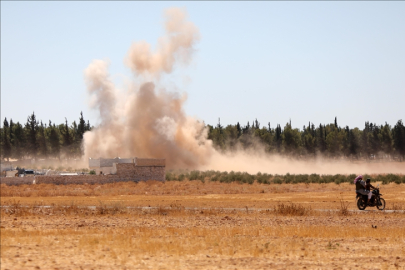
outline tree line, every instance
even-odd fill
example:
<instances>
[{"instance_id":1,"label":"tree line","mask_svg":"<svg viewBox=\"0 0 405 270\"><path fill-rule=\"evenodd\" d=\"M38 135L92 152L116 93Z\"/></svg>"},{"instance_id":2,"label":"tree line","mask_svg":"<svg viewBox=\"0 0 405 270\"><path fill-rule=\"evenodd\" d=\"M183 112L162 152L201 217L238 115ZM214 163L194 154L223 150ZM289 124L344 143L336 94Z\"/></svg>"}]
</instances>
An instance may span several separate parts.
<instances>
[{"instance_id":1,"label":"tree line","mask_svg":"<svg viewBox=\"0 0 405 270\"><path fill-rule=\"evenodd\" d=\"M339 126L335 117L334 122L326 125L321 123L317 127L311 122L301 130L297 128L292 128L291 121L287 123L282 128L279 123L273 128L268 122L267 126L261 126L257 119L241 127L239 122L235 125L222 126L219 120L216 126L207 125L209 130L208 134L208 138L212 140L215 147L223 151L234 151L238 149L262 149L268 153L279 154L287 156L302 157L306 158L320 155L331 158L370 159L393 159L404 160L405 154L405 128L402 120L398 120L395 126L391 127L389 124L379 125L368 122L365 122L364 129L344 127Z\"/></svg>"},{"instance_id":2,"label":"tree line","mask_svg":"<svg viewBox=\"0 0 405 270\"><path fill-rule=\"evenodd\" d=\"M1 154L2 160L8 160L11 158L20 160L30 158L38 159L39 158L53 158L57 159L66 158L80 158L83 154L82 144L83 134L91 129L90 123L85 121L82 111L77 124L75 120L70 126L66 118L64 123L57 125L51 121L47 124L37 120L34 112L27 118L27 122L22 124L18 122L15 124L11 118L9 122L5 117L0 133L1 139Z\"/></svg>"},{"instance_id":3,"label":"tree line","mask_svg":"<svg viewBox=\"0 0 405 270\"><path fill-rule=\"evenodd\" d=\"M389 124L379 125L367 122L362 130L358 128L340 127L335 118L333 123L316 126L311 122L301 130L297 128L292 128L291 121L282 126L278 123L274 128L269 123L265 126L261 126L257 119L243 126L239 122L235 125L222 126L219 120L217 126L207 125L208 133L208 139L212 140L214 147L220 151L253 150L263 150L268 153L289 156L307 158L321 155L330 158L371 159L391 159L405 160L405 128L401 119L392 128ZM90 123L85 121L81 112L78 122L74 121L69 125L68 121L58 125L49 121L48 125L36 119L35 113L32 113L24 124L16 123L5 118L0 132L1 140L1 159L52 158L58 159L65 158L80 158L83 154L82 144L83 134L91 129Z\"/></svg>"}]
</instances>

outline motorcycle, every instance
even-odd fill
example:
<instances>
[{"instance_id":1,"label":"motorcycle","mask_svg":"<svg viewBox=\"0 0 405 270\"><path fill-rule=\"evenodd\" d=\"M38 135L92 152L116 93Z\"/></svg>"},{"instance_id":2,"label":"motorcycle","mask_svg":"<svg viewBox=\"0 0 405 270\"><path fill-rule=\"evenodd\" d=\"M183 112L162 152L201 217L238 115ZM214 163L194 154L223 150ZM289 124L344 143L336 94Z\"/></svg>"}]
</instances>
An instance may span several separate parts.
<instances>
[{"instance_id":1,"label":"motorcycle","mask_svg":"<svg viewBox=\"0 0 405 270\"><path fill-rule=\"evenodd\" d=\"M370 200L369 204L367 204L368 198L368 196L356 192L356 194L357 206L359 210L363 210L368 206L372 207L376 207L380 210L384 210L386 205L385 200L381 197L382 195L379 190L379 185L377 185L377 186L372 192L373 195Z\"/></svg>"}]
</instances>

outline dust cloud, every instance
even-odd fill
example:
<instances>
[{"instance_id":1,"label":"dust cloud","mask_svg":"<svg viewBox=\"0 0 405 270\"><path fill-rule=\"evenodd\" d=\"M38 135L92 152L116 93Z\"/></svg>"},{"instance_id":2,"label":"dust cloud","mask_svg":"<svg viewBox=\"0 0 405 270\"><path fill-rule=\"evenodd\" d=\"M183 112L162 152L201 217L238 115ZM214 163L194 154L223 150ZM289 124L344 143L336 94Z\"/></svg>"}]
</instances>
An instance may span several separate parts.
<instances>
[{"instance_id":1,"label":"dust cloud","mask_svg":"<svg viewBox=\"0 0 405 270\"><path fill-rule=\"evenodd\" d=\"M277 155L269 155L265 153L258 152L250 153L241 151L231 154L219 154L217 153L213 155L208 166L201 166L200 170L238 171L248 172L255 175L258 172L276 174L310 174L314 173L321 174L384 174L390 173L399 174L405 174L405 167L403 163L399 162L372 162L360 161L338 160L328 159L319 157L311 160L299 160Z\"/></svg>"},{"instance_id":2,"label":"dust cloud","mask_svg":"<svg viewBox=\"0 0 405 270\"><path fill-rule=\"evenodd\" d=\"M278 156L271 156L259 151L248 152L240 151L226 154L220 153L214 149L212 142L207 137L208 133L203 122L197 119L187 116L182 107L187 99L187 95L167 91L161 83L161 74L170 74L178 64L186 65L190 63L195 50L194 46L199 40L199 30L193 23L188 20L186 10L177 8L172 8L165 11L165 33L157 42L156 50L152 52L151 45L144 41L132 44L124 61L133 73L132 83L124 92L118 90L112 81L108 69L109 62L101 60L94 60L85 70L85 78L92 108L98 111L100 119L100 124L92 130L84 134L84 152L85 161L89 157L95 158L132 157L157 158L165 158L168 169L190 169L232 171L245 171L251 173L263 172L280 174L287 173L323 173L327 174L366 173L405 173L403 166L380 164L358 164L345 161L330 161L321 159L314 161L300 161Z\"/></svg>"},{"instance_id":3,"label":"dust cloud","mask_svg":"<svg viewBox=\"0 0 405 270\"><path fill-rule=\"evenodd\" d=\"M158 88L160 75L164 73L170 74L177 63L188 64L194 51L194 46L199 38L199 32L196 26L188 20L185 10L174 8L166 10L165 35L160 38L155 52L151 52L151 46L145 42L134 43L131 47L125 61L135 75L134 82L124 94L119 92L115 87L108 72L108 62L100 60L94 60L85 71L88 92L91 97L91 106L99 112L101 124L90 132L84 133L84 145L85 157L128 157L165 158L168 168L195 168L209 163L211 157L215 152L211 141L207 140L207 131L203 123L186 115L183 109L183 105L187 98L186 94L168 92L162 87Z\"/></svg>"},{"instance_id":4,"label":"dust cloud","mask_svg":"<svg viewBox=\"0 0 405 270\"><path fill-rule=\"evenodd\" d=\"M143 41L132 44L126 60L127 65L131 68L135 75L153 75L158 76L162 73L171 73L176 62L179 63L187 64L191 61L191 57L194 51L194 46L199 39L199 32L196 26L191 22L187 20L187 16L186 11L178 8L173 8L166 10L165 15L166 20L165 27L166 32L165 35L159 38L156 52L151 52L151 46L147 42Z\"/></svg>"}]
</instances>

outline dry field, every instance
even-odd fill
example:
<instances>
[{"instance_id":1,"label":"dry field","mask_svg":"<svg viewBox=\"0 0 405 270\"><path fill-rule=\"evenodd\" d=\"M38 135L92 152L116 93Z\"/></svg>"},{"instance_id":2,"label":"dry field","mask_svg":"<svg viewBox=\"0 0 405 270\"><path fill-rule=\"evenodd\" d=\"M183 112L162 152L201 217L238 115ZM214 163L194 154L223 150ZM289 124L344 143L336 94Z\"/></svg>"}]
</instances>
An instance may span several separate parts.
<instances>
[{"instance_id":1,"label":"dry field","mask_svg":"<svg viewBox=\"0 0 405 270\"><path fill-rule=\"evenodd\" d=\"M185 181L175 182L120 183L101 185L59 185L1 186L1 269L293 269L405 269L405 213L401 211L378 211L373 208L364 212L355 211L353 184L293 184L271 185ZM381 186L381 192L387 203L387 209L405 210L405 185L390 184Z\"/></svg>"}]
</instances>

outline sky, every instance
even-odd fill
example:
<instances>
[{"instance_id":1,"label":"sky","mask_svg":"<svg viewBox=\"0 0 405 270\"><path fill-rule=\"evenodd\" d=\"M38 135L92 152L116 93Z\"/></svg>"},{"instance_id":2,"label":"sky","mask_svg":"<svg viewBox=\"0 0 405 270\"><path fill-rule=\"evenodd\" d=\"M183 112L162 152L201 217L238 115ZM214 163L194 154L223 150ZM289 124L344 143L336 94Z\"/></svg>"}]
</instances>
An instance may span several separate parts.
<instances>
[{"instance_id":1,"label":"sky","mask_svg":"<svg viewBox=\"0 0 405 270\"><path fill-rule=\"evenodd\" d=\"M1 1L1 125L5 117L24 124L32 112L46 124L49 120L58 124L68 121L79 120L81 110L86 120L95 125L100 122L97 111L91 110L83 72L94 59L109 60L109 70L117 87L122 88L134 77L124 60L132 43L143 40L155 46L159 37L163 34L164 10L171 7L186 8L189 18L200 30L200 40L196 46L192 61L188 66L177 65L174 72L163 76L162 83L167 90L187 94L188 98L184 108L187 114L215 126L220 118L222 126L239 122L243 125L256 119L266 127L269 121L273 128L278 124L284 125L291 120L292 126L299 129L311 122L316 125L332 123L337 116L338 125L363 128L365 122L394 125L400 119L405 120L405 1L383 2L314 1L224 2L203 1L199 2L132 2L82 1L7 2Z\"/></svg>"}]
</instances>

